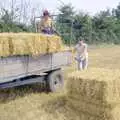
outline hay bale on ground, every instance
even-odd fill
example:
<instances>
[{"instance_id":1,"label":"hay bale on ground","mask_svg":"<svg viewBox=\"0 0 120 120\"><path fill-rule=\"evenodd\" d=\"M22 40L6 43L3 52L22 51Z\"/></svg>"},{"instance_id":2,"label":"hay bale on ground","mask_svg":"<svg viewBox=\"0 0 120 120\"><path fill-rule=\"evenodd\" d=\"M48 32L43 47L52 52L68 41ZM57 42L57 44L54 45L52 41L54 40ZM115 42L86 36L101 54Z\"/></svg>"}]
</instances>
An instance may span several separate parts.
<instances>
[{"instance_id":1,"label":"hay bale on ground","mask_svg":"<svg viewBox=\"0 0 120 120\"><path fill-rule=\"evenodd\" d=\"M103 103L112 103L116 102L120 103L120 70L113 70L97 68L92 68L85 71L80 72L78 71L73 73L69 75L68 88L68 94L73 97L78 96L76 97L80 96L84 99L88 101L92 101L97 103L98 101L98 104Z\"/></svg>"},{"instance_id":2,"label":"hay bale on ground","mask_svg":"<svg viewBox=\"0 0 120 120\"><path fill-rule=\"evenodd\" d=\"M97 68L92 68L88 70L80 72L78 71L73 73L69 75L69 80L67 86L68 90L68 94L69 104L73 106L73 108L76 108L79 112L83 112L90 115L91 117L94 116L94 119L92 120L120 120L117 118L120 118L120 77L120 70L113 70Z\"/></svg>"}]
</instances>

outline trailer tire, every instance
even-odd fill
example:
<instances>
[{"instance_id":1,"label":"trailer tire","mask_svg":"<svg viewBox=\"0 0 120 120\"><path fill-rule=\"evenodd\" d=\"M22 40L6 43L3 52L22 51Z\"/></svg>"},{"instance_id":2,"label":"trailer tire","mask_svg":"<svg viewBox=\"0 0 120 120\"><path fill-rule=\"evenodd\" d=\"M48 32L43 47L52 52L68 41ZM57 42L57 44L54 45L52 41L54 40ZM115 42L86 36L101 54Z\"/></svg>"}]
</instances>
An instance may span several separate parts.
<instances>
[{"instance_id":1,"label":"trailer tire","mask_svg":"<svg viewBox=\"0 0 120 120\"><path fill-rule=\"evenodd\" d=\"M57 70L52 72L48 75L48 81L47 79L48 85L48 87L49 91L54 92L59 92L63 89L64 83L64 78L62 73L61 70Z\"/></svg>"}]
</instances>

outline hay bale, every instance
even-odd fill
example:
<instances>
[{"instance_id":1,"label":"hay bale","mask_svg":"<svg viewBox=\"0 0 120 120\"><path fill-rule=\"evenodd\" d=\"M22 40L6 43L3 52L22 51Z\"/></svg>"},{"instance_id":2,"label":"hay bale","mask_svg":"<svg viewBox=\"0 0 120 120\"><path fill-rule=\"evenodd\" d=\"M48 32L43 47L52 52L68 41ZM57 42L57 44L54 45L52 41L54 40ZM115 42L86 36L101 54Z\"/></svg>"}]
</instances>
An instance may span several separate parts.
<instances>
[{"instance_id":1,"label":"hay bale","mask_svg":"<svg viewBox=\"0 0 120 120\"><path fill-rule=\"evenodd\" d=\"M92 68L85 71L80 72L78 71L73 73L69 75L69 79L67 87L68 87L68 94L72 97L78 97L78 96L84 99L85 100L90 101L97 104L112 103L120 102L120 70L113 70L97 68Z\"/></svg>"},{"instance_id":2,"label":"hay bale","mask_svg":"<svg viewBox=\"0 0 120 120\"><path fill-rule=\"evenodd\" d=\"M7 57L7 56L18 55L37 55L49 53L53 53L56 52L61 51L62 43L62 41L60 37L55 35L47 35L36 33L0 33L0 56Z\"/></svg>"},{"instance_id":3,"label":"hay bale","mask_svg":"<svg viewBox=\"0 0 120 120\"><path fill-rule=\"evenodd\" d=\"M10 36L9 38L8 34L0 34L0 56L3 57L11 55L10 54L10 44L9 46L10 40Z\"/></svg>"},{"instance_id":4,"label":"hay bale","mask_svg":"<svg viewBox=\"0 0 120 120\"><path fill-rule=\"evenodd\" d=\"M47 37L43 35L39 34L30 34L32 35L28 36L30 38L26 40L27 46L29 51L29 55L30 54L34 56L42 54L46 54L47 52L47 46L48 48L47 41Z\"/></svg>"},{"instance_id":5,"label":"hay bale","mask_svg":"<svg viewBox=\"0 0 120 120\"><path fill-rule=\"evenodd\" d=\"M25 55L30 54L29 48L27 46L28 44L26 40L28 39L26 35L17 34L19 35L15 34L12 35L13 34L11 34L12 41L13 51L14 52L10 54L15 55Z\"/></svg>"},{"instance_id":6,"label":"hay bale","mask_svg":"<svg viewBox=\"0 0 120 120\"><path fill-rule=\"evenodd\" d=\"M48 53L51 53L60 51L62 47L62 41L60 37L58 36L53 35L49 35L48 37L47 35L48 44L49 48L48 46Z\"/></svg>"},{"instance_id":7,"label":"hay bale","mask_svg":"<svg viewBox=\"0 0 120 120\"><path fill-rule=\"evenodd\" d=\"M120 120L117 118L120 118L120 77L120 70L115 70L96 68L92 68L85 71L81 71L73 72L73 73L69 75L69 80L67 86L68 90L68 94L67 95L69 100L69 104L73 106L72 107L77 109L80 112L84 112L82 113L88 114L92 117L94 117L93 120Z\"/></svg>"}]
</instances>

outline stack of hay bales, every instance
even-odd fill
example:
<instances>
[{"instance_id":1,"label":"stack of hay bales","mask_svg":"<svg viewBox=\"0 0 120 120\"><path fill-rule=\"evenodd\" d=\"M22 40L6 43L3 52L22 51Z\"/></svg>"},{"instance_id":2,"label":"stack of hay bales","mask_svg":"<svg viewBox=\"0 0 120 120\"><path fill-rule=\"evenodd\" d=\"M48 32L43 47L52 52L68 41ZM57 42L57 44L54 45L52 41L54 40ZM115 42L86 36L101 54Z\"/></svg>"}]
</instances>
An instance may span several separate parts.
<instances>
[{"instance_id":1,"label":"stack of hay bales","mask_svg":"<svg viewBox=\"0 0 120 120\"><path fill-rule=\"evenodd\" d=\"M84 120L119 120L120 118L120 70L113 70L97 68L92 68L88 70L80 72L78 71L73 73L69 75L69 80L67 85L68 89L68 97L71 102L69 103L72 105L81 112L83 112L85 116L89 115L89 118Z\"/></svg>"},{"instance_id":2,"label":"stack of hay bales","mask_svg":"<svg viewBox=\"0 0 120 120\"><path fill-rule=\"evenodd\" d=\"M60 48L62 48L62 42L60 37L52 35L51 34L48 38L47 36L48 44L49 48L48 46L48 52L51 53L60 51Z\"/></svg>"},{"instance_id":3,"label":"stack of hay bales","mask_svg":"<svg viewBox=\"0 0 120 120\"><path fill-rule=\"evenodd\" d=\"M10 49L9 51L10 46L9 43L10 43L8 39L9 39L9 35L7 33L5 38L4 34L1 34L0 37L0 56L9 56L10 54Z\"/></svg>"},{"instance_id":4,"label":"stack of hay bales","mask_svg":"<svg viewBox=\"0 0 120 120\"><path fill-rule=\"evenodd\" d=\"M4 57L16 55L37 55L49 53L53 53L56 52L61 51L62 45L63 47L62 41L60 37L55 35L47 35L36 33L0 33L0 56Z\"/></svg>"}]
</instances>

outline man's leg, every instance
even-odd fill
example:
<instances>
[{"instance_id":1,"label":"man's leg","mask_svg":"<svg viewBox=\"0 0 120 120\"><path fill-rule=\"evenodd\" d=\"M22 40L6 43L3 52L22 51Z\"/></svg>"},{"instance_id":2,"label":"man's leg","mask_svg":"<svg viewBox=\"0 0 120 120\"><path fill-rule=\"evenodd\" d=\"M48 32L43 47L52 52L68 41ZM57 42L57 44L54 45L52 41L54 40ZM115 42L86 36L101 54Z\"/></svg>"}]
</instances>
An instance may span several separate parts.
<instances>
[{"instance_id":1,"label":"man's leg","mask_svg":"<svg viewBox=\"0 0 120 120\"><path fill-rule=\"evenodd\" d=\"M88 58L84 59L82 62L82 66L85 71L88 67Z\"/></svg>"},{"instance_id":2,"label":"man's leg","mask_svg":"<svg viewBox=\"0 0 120 120\"><path fill-rule=\"evenodd\" d=\"M77 62L77 66L78 70L83 70L82 62L83 61L79 59L81 58L75 57L75 59Z\"/></svg>"},{"instance_id":3,"label":"man's leg","mask_svg":"<svg viewBox=\"0 0 120 120\"><path fill-rule=\"evenodd\" d=\"M78 70L83 70L82 61L78 61Z\"/></svg>"}]
</instances>

